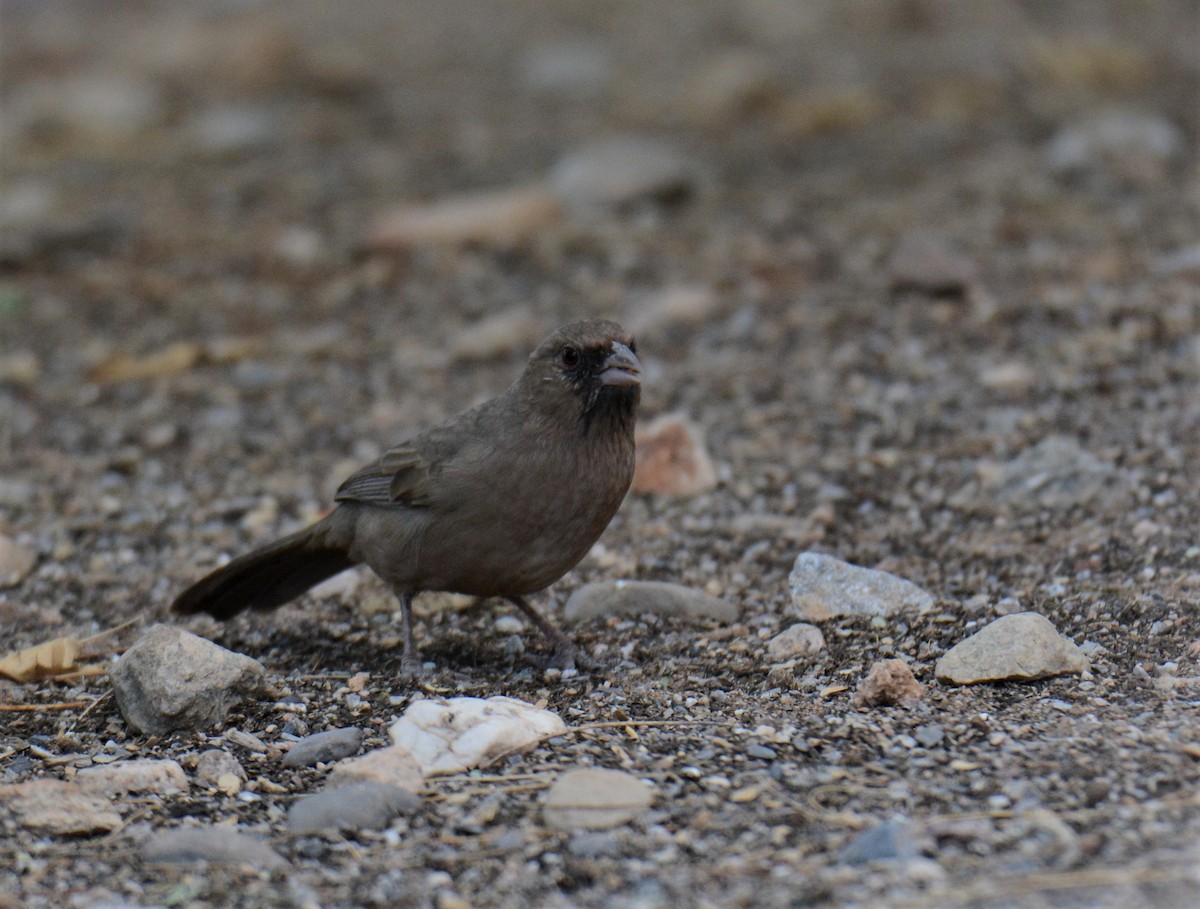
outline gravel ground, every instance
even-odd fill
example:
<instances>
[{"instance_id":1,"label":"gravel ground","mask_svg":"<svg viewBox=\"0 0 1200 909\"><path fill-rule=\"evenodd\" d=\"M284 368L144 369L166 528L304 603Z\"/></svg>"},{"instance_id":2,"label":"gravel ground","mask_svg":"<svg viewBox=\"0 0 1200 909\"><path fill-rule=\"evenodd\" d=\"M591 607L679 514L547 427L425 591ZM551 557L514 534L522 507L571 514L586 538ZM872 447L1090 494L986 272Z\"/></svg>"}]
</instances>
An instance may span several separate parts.
<instances>
[{"instance_id":1,"label":"gravel ground","mask_svg":"<svg viewBox=\"0 0 1200 909\"><path fill-rule=\"evenodd\" d=\"M393 441L482 399L509 382L540 335L565 320L601 314L637 327L647 374L642 419L677 411L699 426L716 467L716 487L692 496L632 494L595 551L547 596L553 613L583 581L638 577L699 587L739 607L735 625L621 615L574 630L603 668L574 678L539 673L522 662L502 603L424 613L424 654L439 665L424 690L400 683L395 603L373 577L225 627L197 619L188 628L265 664L282 700L245 703L227 722L272 746L302 733L357 725L373 748L414 697L503 694L547 706L580 730L476 773L430 780L420 809L381 832L289 838L283 812L321 777L225 741L250 778L237 795L192 782L184 793L118 799L121 826L107 835L65 839L9 826L0 845L0 906L747 906L1194 907L1200 884L1200 616L1200 397L1199 15L1193 2L956 3L940 0L646 4L487 3L32 4L3 3L0 103L0 532L38 563L0 596L0 652L154 619L179 590L218 560L319 515L344 475ZM103 675L63 682L0 683L0 783L65 777L107 755L177 759L189 773L222 730L147 738L127 729ZM932 610L820 622L828 646L788 667L773 666L765 642L798 620L787 580L795 556L808 548L908 578L935 596ZM1084 676L957 688L935 681L933 665L944 651L999 615L1039 611L1091 657ZM652 808L613 831L560 831L544 823L540 804L559 771L581 766L623 769L656 786ZM150 864L140 845L193 818L265 837L286 862L278 869ZM526 208L458 213L458 236L395 235L414 205L509 190ZM614 136L654 138L659 158L618 167L626 186L595 192L567 179L567 162L608 175L594 142ZM874 662L898 656L927 690L909 707L856 707L853 691ZM132 627L102 640L102 660L137 638ZM547 177L557 203L537 207Z\"/></svg>"}]
</instances>

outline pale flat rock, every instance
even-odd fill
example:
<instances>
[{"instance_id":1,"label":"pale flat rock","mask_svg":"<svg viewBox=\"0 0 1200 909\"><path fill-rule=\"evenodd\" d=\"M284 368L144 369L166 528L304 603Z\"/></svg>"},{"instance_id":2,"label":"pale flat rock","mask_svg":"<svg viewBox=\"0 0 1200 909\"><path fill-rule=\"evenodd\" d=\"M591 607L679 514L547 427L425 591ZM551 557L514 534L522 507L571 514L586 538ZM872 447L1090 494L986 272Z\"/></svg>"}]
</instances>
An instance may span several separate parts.
<instances>
[{"instance_id":1,"label":"pale flat rock","mask_svg":"<svg viewBox=\"0 0 1200 909\"><path fill-rule=\"evenodd\" d=\"M603 769L579 769L564 774L558 778L548 792L543 808L543 814L546 824L553 828L566 831L585 829L599 830L618 826L638 818L650 807L655 793L651 786L633 775L619 771Z\"/></svg>"},{"instance_id":2,"label":"pale flat rock","mask_svg":"<svg viewBox=\"0 0 1200 909\"><path fill-rule=\"evenodd\" d=\"M574 591L564 609L564 620L570 625L612 615L636 616L648 613L666 617L729 623L737 619L737 608L728 602L697 589L666 582L618 580L586 584Z\"/></svg>"},{"instance_id":3,"label":"pale flat rock","mask_svg":"<svg viewBox=\"0 0 1200 909\"><path fill-rule=\"evenodd\" d=\"M546 737L566 732L567 726L558 715L512 698L498 696L486 699L467 697L422 700L412 704L389 730L393 743L407 750L416 760L425 776L453 774L475 767L501 754L533 744Z\"/></svg>"},{"instance_id":4,"label":"pale flat rock","mask_svg":"<svg viewBox=\"0 0 1200 909\"><path fill-rule=\"evenodd\" d=\"M76 784L54 779L40 779L0 787L0 816L8 812L20 828L39 834L62 836L87 836L109 832L121 825L121 818L108 798L101 793L86 790Z\"/></svg>"},{"instance_id":5,"label":"pale flat rock","mask_svg":"<svg viewBox=\"0 0 1200 909\"><path fill-rule=\"evenodd\" d=\"M110 796L125 795L131 793L165 795L186 791L188 784L187 776L178 762L168 759L141 759L115 762L80 769L76 776L77 784L90 791L96 791Z\"/></svg>"},{"instance_id":6,"label":"pale flat rock","mask_svg":"<svg viewBox=\"0 0 1200 909\"><path fill-rule=\"evenodd\" d=\"M998 681L1030 681L1065 674L1082 673L1089 668L1089 660L1076 645L1057 631L1048 619L1038 613L1026 612L1001 617L950 649L937 662L935 672L938 679L956 684L969 684Z\"/></svg>"},{"instance_id":7,"label":"pale flat rock","mask_svg":"<svg viewBox=\"0 0 1200 909\"><path fill-rule=\"evenodd\" d=\"M201 862L242 865L268 870L284 867L288 864L266 841L240 832L236 828L224 825L214 825L206 827L182 827L158 832L143 844L140 854L145 862L160 864L187 864Z\"/></svg>"},{"instance_id":8,"label":"pale flat rock","mask_svg":"<svg viewBox=\"0 0 1200 909\"><path fill-rule=\"evenodd\" d=\"M329 730L307 736L294 743L282 760L284 766L292 768L312 766L319 762L330 763L352 755L357 752L361 745L363 734L356 726Z\"/></svg>"},{"instance_id":9,"label":"pale flat rock","mask_svg":"<svg viewBox=\"0 0 1200 909\"><path fill-rule=\"evenodd\" d=\"M367 233L366 244L369 248L402 250L412 247L434 245L457 245L470 243L507 244L516 242L559 219L561 213L556 196L544 186L534 185L452 197L424 204L403 204L380 216Z\"/></svg>"},{"instance_id":10,"label":"pale flat rock","mask_svg":"<svg viewBox=\"0 0 1200 909\"><path fill-rule=\"evenodd\" d=\"M669 201L686 196L693 191L698 181L696 169L692 162L671 145L651 137L626 136L603 140L587 145L567 154L555 164L549 179L554 191L568 210L621 208L645 201Z\"/></svg>"},{"instance_id":11,"label":"pale flat rock","mask_svg":"<svg viewBox=\"0 0 1200 909\"><path fill-rule=\"evenodd\" d=\"M783 631L767 642L767 656L773 662L781 662L799 657L817 654L825 648L826 642L823 633L817 626L807 623L796 623Z\"/></svg>"},{"instance_id":12,"label":"pale flat rock","mask_svg":"<svg viewBox=\"0 0 1200 909\"><path fill-rule=\"evenodd\" d=\"M710 286L679 284L662 288L640 299L632 306L625 321L632 333L640 339L676 327L700 325L713 319L720 309L720 297Z\"/></svg>"},{"instance_id":13,"label":"pale flat rock","mask_svg":"<svg viewBox=\"0 0 1200 909\"><path fill-rule=\"evenodd\" d=\"M363 755L342 760L333 767L327 780L326 787L332 789L366 782L386 785L415 793L420 792L424 785L424 777L421 766L407 749L395 745L373 750Z\"/></svg>"},{"instance_id":14,"label":"pale flat rock","mask_svg":"<svg viewBox=\"0 0 1200 909\"><path fill-rule=\"evenodd\" d=\"M542 335L542 326L531 309L524 306L517 306L489 316L465 329L450 342L450 356L453 361L480 361L492 359L527 346L530 338Z\"/></svg>"},{"instance_id":15,"label":"pale flat rock","mask_svg":"<svg viewBox=\"0 0 1200 909\"><path fill-rule=\"evenodd\" d=\"M37 560L37 554L33 549L19 544L9 536L0 533L0 589L13 587L20 583L33 569Z\"/></svg>"},{"instance_id":16,"label":"pale flat rock","mask_svg":"<svg viewBox=\"0 0 1200 909\"><path fill-rule=\"evenodd\" d=\"M889 659L874 663L856 691L854 701L857 706L872 706L909 705L916 703L924 696L925 688L916 680L910 667L900 659Z\"/></svg>"},{"instance_id":17,"label":"pale flat rock","mask_svg":"<svg viewBox=\"0 0 1200 909\"><path fill-rule=\"evenodd\" d=\"M711 490L718 484L716 471L699 428L679 414L664 414L636 432L636 462L631 492L685 497Z\"/></svg>"},{"instance_id":18,"label":"pale flat rock","mask_svg":"<svg viewBox=\"0 0 1200 909\"><path fill-rule=\"evenodd\" d=\"M292 804L287 813L287 830L295 835L332 834L338 831L373 830L384 829L397 815L411 813L420 807L420 798L413 792L380 783L358 782L303 797Z\"/></svg>"},{"instance_id":19,"label":"pale flat rock","mask_svg":"<svg viewBox=\"0 0 1200 909\"><path fill-rule=\"evenodd\" d=\"M116 702L127 723L138 732L149 735L162 735L175 730L195 730L215 727L221 724L232 707L246 699L270 694L271 690L262 664L173 626L158 625L150 629L117 661L110 674Z\"/></svg>"},{"instance_id":20,"label":"pale flat rock","mask_svg":"<svg viewBox=\"0 0 1200 909\"><path fill-rule=\"evenodd\" d=\"M853 565L830 556L810 551L802 553L796 558L789 580L793 607L801 617L815 622L843 615L887 616L902 610L928 611L934 604L934 597L913 583L885 572Z\"/></svg>"}]
</instances>

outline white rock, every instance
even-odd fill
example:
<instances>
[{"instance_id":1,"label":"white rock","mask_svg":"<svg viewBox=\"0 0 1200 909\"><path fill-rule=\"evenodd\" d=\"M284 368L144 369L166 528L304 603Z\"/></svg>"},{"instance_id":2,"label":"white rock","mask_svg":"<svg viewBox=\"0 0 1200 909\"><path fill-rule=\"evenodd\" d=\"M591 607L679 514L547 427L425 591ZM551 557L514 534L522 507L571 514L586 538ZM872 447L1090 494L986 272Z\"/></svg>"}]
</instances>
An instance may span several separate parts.
<instances>
[{"instance_id":1,"label":"white rock","mask_svg":"<svg viewBox=\"0 0 1200 909\"><path fill-rule=\"evenodd\" d=\"M885 572L853 565L830 556L812 552L804 552L797 557L789 579L793 607L802 618L818 621L841 615L887 615L906 609L925 611L933 607L934 597L911 582Z\"/></svg>"},{"instance_id":2,"label":"white rock","mask_svg":"<svg viewBox=\"0 0 1200 909\"><path fill-rule=\"evenodd\" d=\"M517 750L549 736L566 732L567 726L558 715L512 698L499 696L486 699L467 697L422 700L411 705L389 731L394 744L405 749L414 757L426 776L458 773L476 766L505 752Z\"/></svg>"}]
</instances>

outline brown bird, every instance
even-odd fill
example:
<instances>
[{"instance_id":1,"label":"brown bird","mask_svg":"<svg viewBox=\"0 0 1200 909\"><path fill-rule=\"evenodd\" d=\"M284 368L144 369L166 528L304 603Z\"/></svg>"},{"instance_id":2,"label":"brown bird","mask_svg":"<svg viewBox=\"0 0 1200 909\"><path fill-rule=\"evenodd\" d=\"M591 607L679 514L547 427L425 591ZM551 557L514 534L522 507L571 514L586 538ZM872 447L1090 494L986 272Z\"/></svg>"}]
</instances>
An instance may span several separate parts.
<instances>
[{"instance_id":1,"label":"brown bird","mask_svg":"<svg viewBox=\"0 0 1200 909\"><path fill-rule=\"evenodd\" d=\"M337 507L320 522L227 563L183 592L172 606L177 613L205 613L224 620L246 609L270 610L290 601L319 582L358 563L366 563L393 588L401 601L403 624L402 673L419 676L423 667L413 640L412 599L423 590L507 598L553 642L552 667L591 666L591 660L571 639L528 604L526 596L546 588L576 565L606 528L630 486L634 465L634 423L640 396L640 365L632 338L613 322L592 319L564 326L538 345L518 379L500 395L393 448L348 478L336 492Z\"/></svg>"}]
</instances>

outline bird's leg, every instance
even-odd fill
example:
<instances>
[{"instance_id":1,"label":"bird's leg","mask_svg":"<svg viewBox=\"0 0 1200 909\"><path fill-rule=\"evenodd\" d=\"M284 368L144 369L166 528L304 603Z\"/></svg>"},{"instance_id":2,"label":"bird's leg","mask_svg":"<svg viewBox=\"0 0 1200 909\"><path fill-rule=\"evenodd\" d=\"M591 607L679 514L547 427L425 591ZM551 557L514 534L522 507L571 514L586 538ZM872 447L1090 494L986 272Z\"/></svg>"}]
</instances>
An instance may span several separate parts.
<instances>
[{"instance_id":1,"label":"bird's leg","mask_svg":"<svg viewBox=\"0 0 1200 909\"><path fill-rule=\"evenodd\" d=\"M415 644L413 628L412 603L413 593L406 588L396 590L401 602L403 647L401 661L401 677L414 679L422 677L424 673L424 667Z\"/></svg>"},{"instance_id":2,"label":"bird's leg","mask_svg":"<svg viewBox=\"0 0 1200 909\"><path fill-rule=\"evenodd\" d=\"M508 598L542 633L553 645L553 652L548 663L547 668L593 670L599 668L599 664L561 630L535 610L523 597L513 596Z\"/></svg>"}]
</instances>

